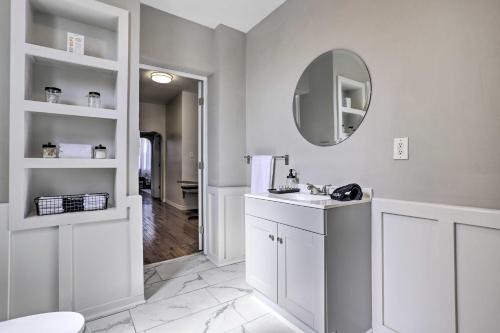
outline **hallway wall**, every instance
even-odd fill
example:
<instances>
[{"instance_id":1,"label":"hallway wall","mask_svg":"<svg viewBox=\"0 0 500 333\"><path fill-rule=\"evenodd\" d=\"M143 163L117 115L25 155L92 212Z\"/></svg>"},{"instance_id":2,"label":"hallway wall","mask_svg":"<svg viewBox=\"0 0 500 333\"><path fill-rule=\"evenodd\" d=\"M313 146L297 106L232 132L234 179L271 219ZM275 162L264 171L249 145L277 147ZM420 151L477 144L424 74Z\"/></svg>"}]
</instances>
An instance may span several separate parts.
<instances>
[{"instance_id":1,"label":"hallway wall","mask_svg":"<svg viewBox=\"0 0 500 333\"><path fill-rule=\"evenodd\" d=\"M166 128L166 106L157 104L147 103L140 103L140 107L139 128L141 132L155 132L160 134L162 138L161 147L161 160L162 158L161 167L161 181L162 185L161 194L161 200L165 200L166 196L166 186L165 182L166 166L166 146L165 142L167 133Z\"/></svg>"}]
</instances>

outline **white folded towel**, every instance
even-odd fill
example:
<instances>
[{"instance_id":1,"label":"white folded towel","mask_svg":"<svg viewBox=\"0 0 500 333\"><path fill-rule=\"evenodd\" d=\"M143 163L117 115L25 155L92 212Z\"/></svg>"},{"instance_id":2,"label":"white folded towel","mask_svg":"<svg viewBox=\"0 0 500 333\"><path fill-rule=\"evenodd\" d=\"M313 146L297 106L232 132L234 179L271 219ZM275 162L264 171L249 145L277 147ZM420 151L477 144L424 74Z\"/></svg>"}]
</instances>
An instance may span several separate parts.
<instances>
[{"instance_id":1,"label":"white folded towel","mask_svg":"<svg viewBox=\"0 0 500 333\"><path fill-rule=\"evenodd\" d=\"M101 210L105 209L106 199L106 197L104 196L89 195L85 195L83 200L84 210Z\"/></svg>"},{"instance_id":2,"label":"white folded towel","mask_svg":"<svg viewBox=\"0 0 500 333\"><path fill-rule=\"evenodd\" d=\"M58 208L47 207L45 208L39 208L39 215L48 215L64 213L64 209L62 207Z\"/></svg>"},{"instance_id":3,"label":"white folded towel","mask_svg":"<svg viewBox=\"0 0 500 333\"><path fill-rule=\"evenodd\" d=\"M92 157L92 145L78 144L72 144L60 143L59 146L59 158L76 158L91 159Z\"/></svg>"},{"instance_id":4,"label":"white folded towel","mask_svg":"<svg viewBox=\"0 0 500 333\"><path fill-rule=\"evenodd\" d=\"M63 206L63 201L62 197L58 196L54 196L56 197L40 197L38 200L38 204L39 208L62 208Z\"/></svg>"},{"instance_id":5,"label":"white folded towel","mask_svg":"<svg viewBox=\"0 0 500 333\"><path fill-rule=\"evenodd\" d=\"M260 156L252 156L251 182L251 193L267 193L271 187L272 181L272 174L274 165L274 161L273 156L262 155Z\"/></svg>"}]
</instances>

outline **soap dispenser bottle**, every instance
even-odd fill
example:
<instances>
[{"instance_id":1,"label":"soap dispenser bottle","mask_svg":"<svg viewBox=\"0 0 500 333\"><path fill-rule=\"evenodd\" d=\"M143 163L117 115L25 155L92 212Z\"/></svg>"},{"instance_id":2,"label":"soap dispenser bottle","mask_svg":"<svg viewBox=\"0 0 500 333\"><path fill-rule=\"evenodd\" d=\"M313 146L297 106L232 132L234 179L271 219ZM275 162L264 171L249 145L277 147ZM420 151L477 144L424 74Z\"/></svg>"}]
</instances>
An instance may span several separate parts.
<instances>
[{"instance_id":1,"label":"soap dispenser bottle","mask_svg":"<svg viewBox=\"0 0 500 333\"><path fill-rule=\"evenodd\" d=\"M289 189L297 189L299 184L298 185L297 171L293 169L290 169L287 178L286 183L286 187Z\"/></svg>"}]
</instances>

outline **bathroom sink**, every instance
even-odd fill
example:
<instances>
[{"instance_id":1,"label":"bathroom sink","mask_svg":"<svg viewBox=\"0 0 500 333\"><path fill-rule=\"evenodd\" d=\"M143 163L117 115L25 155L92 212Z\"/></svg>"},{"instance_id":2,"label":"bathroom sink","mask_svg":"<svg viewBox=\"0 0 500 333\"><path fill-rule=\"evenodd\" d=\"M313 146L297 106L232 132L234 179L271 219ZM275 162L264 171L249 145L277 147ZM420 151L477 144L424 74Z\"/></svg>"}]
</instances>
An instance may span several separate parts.
<instances>
[{"instance_id":1,"label":"bathroom sink","mask_svg":"<svg viewBox=\"0 0 500 333\"><path fill-rule=\"evenodd\" d=\"M325 195L315 195L304 193L289 193L285 194L276 194L276 198L277 197L290 200L298 201L311 202L315 202L322 201L330 199L330 197Z\"/></svg>"},{"instance_id":2,"label":"bathroom sink","mask_svg":"<svg viewBox=\"0 0 500 333\"><path fill-rule=\"evenodd\" d=\"M313 195L308 192L305 186L302 185L301 192L281 194L265 193L253 193L245 194L246 197L270 201L286 203L288 204L301 206L322 209L328 209L337 207L357 204L362 203L370 202L373 195L372 189L368 188L363 188L363 198L359 201L348 201L346 202L336 201L332 199L327 195Z\"/></svg>"}]
</instances>

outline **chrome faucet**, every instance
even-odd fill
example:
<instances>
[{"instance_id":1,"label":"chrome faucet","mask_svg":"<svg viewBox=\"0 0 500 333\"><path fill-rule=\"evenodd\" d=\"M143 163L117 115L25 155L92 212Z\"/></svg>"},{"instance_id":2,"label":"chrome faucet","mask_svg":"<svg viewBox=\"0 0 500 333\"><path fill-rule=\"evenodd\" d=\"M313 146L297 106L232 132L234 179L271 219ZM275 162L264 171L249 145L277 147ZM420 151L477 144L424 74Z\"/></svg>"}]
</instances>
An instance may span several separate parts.
<instances>
[{"instance_id":1,"label":"chrome faucet","mask_svg":"<svg viewBox=\"0 0 500 333\"><path fill-rule=\"evenodd\" d=\"M333 185L324 185L321 189L312 184L308 183L306 184L307 188L310 192L310 194L315 195L329 195L329 191L332 186Z\"/></svg>"}]
</instances>

